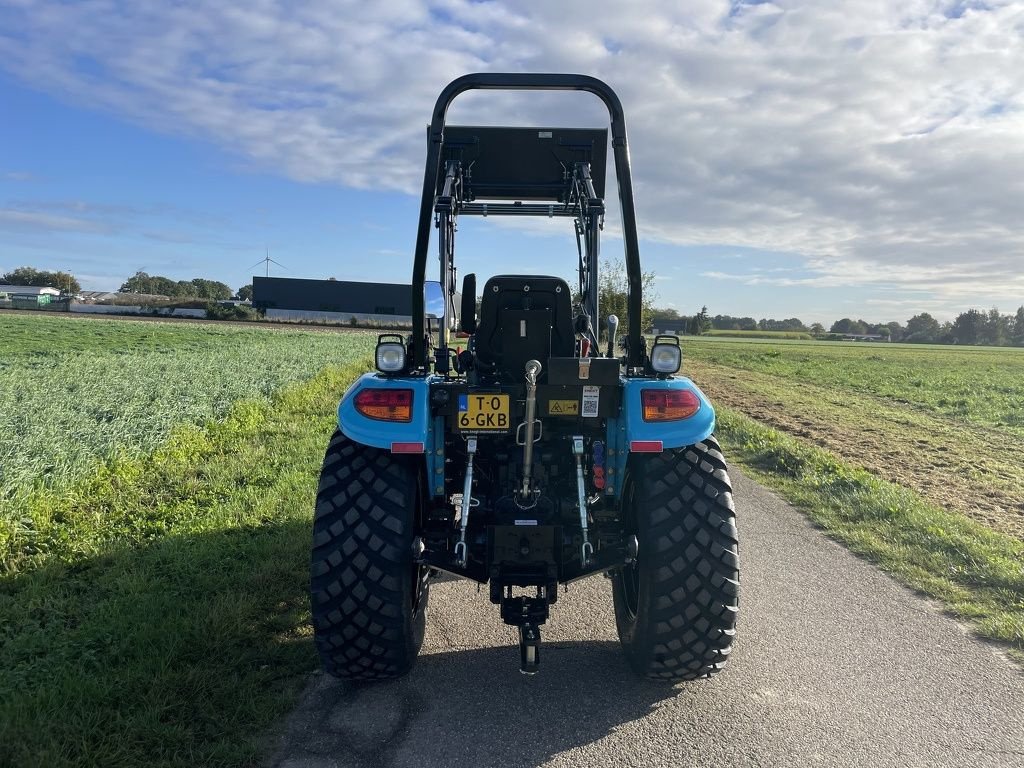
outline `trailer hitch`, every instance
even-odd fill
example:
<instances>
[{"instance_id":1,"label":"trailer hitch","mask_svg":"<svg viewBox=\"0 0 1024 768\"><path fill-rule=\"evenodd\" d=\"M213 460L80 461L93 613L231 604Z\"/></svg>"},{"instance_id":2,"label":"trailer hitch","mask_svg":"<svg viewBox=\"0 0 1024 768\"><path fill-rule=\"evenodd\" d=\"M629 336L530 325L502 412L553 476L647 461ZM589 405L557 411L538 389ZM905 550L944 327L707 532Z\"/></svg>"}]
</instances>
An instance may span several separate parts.
<instances>
[{"instance_id":1,"label":"trailer hitch","mask_svg":"<svg viewBox=\"0 0 1024 768\"><path fill-rule=\"evenodd\" d=\"M501 615L505 623L518 627L521 662L519 671L527 676L539 672L541 636L540 625L546 621L549 613L549 600L545 587L537 587L537 597L511 597L511 587L505 587L504 598L501 602Z\"/></svg>"}]
</instances>

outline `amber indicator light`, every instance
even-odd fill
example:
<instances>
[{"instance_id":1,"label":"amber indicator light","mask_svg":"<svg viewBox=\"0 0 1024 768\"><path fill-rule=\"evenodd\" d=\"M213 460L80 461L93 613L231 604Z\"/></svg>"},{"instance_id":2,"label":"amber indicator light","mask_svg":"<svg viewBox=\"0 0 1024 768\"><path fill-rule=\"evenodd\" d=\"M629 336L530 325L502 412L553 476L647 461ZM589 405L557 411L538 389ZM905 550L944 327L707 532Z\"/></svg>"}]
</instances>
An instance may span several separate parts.
<instances>
[{"instance_id":1,"label":"amber indicator light","mask_svg":"<svg viewBox=\"0 0 1024 768\"><path fill-rule=\"evenodd\" d=\"M411 389L364 389L355 396L355 407L358 412L369 418L378 420L400 422L411 422L413 393Z\"/></svg>"},{"instance_id":2,"label":"amber indicator light","mask_svg":"<svg viewBox=\"0 0 1024 768\"><path fill-rule=\"evenodd\" d=\"M644 421L672 421L685 419L694 415L700 408L700 401L696 394L689 390L679 389L646 389L641 391L643 417Z\"/></svg>"}]
</instances>

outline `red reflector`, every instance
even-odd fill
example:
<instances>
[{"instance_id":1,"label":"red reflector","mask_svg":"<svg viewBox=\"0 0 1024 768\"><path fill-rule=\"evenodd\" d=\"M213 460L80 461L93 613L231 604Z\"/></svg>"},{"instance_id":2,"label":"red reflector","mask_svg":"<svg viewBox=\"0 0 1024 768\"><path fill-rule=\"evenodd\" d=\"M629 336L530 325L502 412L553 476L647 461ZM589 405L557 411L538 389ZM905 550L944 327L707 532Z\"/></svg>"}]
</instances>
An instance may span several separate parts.
<instances>
[{"instance_id":1,"label":"red reflector","mask_svg":"<svg viewBox=\"0 0 1024 768\"><path fill-rule=\"evenodd\" d=\"M699 409L701 404L698 397L693 391L685 389L642 389L641 394L643 417L644 421L669 421L685 419L694 415Z\"/></svg>"},{"instance_id":2,"label":"red reflector","mask_svg":"<svg viewBox=\"0 0 1024 768\"><path fill-rule=\"evenodd\" d=\"M381 389L375 388L362 390L356 395L354 404L357 411L368 418L388 421L411 422L413 393L411 389Z\"/></svg>"},{"instance_id":3,"label":"red reflector","mask_svg":"<svg viewBox=\"0 0 1024 768\"><path fill-rule=\"evenodd\" d=\"M663 442L659 440L655 440L653 441L630 441L630 452L663 452Z\"/></svg>"},{"instance_id":4,"label":"red reflector","mask_svg":"<svg viewBox=\"0 0 1024 768\"><path fill-rule=\"evenodd\" d=\"M424 443L420 442L392 442L391 447L391 453L424 453Z\"/></svg>"}]
</instances>

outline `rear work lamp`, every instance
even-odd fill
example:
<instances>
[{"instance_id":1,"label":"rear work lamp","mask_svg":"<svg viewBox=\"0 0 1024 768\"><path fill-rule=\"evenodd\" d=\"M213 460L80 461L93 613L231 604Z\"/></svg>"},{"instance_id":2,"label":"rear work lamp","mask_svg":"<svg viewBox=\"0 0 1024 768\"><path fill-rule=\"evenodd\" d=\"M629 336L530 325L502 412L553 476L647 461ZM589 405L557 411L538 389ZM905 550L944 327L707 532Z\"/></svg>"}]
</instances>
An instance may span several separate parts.
<instances>
[{"instance_id":1,"label":"rear work lamp","mask_svg":"<svg viewBox=\"0 0 1024 768\"><path fill-rule=\"evenodd\" d=\"M678 337L667 335L660 335L655 338L649 357L651 369L662 377L677 373L681 366L682 355Z\"/></svg>"},{"instance_id":2,"label":"rear work lamp","mask_svg":"<svg viewBox=\"0 0 1024 768\"><path fill-rule=\"evenodd\" d=\"M381 334L378 338L375 354L375 364L377 369L384 373L400 373L406 368L406 346L403 338L397 334Z\"/></svg>"}]
</instances>

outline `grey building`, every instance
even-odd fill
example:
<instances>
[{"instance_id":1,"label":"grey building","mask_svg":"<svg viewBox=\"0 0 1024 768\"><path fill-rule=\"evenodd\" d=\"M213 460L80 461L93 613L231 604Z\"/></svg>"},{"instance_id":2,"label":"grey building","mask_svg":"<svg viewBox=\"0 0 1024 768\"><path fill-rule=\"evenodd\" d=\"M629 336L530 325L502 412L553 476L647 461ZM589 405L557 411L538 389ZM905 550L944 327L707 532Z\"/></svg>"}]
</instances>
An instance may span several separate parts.
<instances>
[{"instance_id":1,"label":"grey building","mask_svg":"<svg viewBox=\"0 0 1024 768\"><path fill-rule=\"evenodd\" d=\"M265 277L253 276L253 306L266 311L267 317L295 320L345 321L352 318L374 322L410 322L412 312L412 290L410 285L366 282Z\"/></svg>"}]
</instances>

